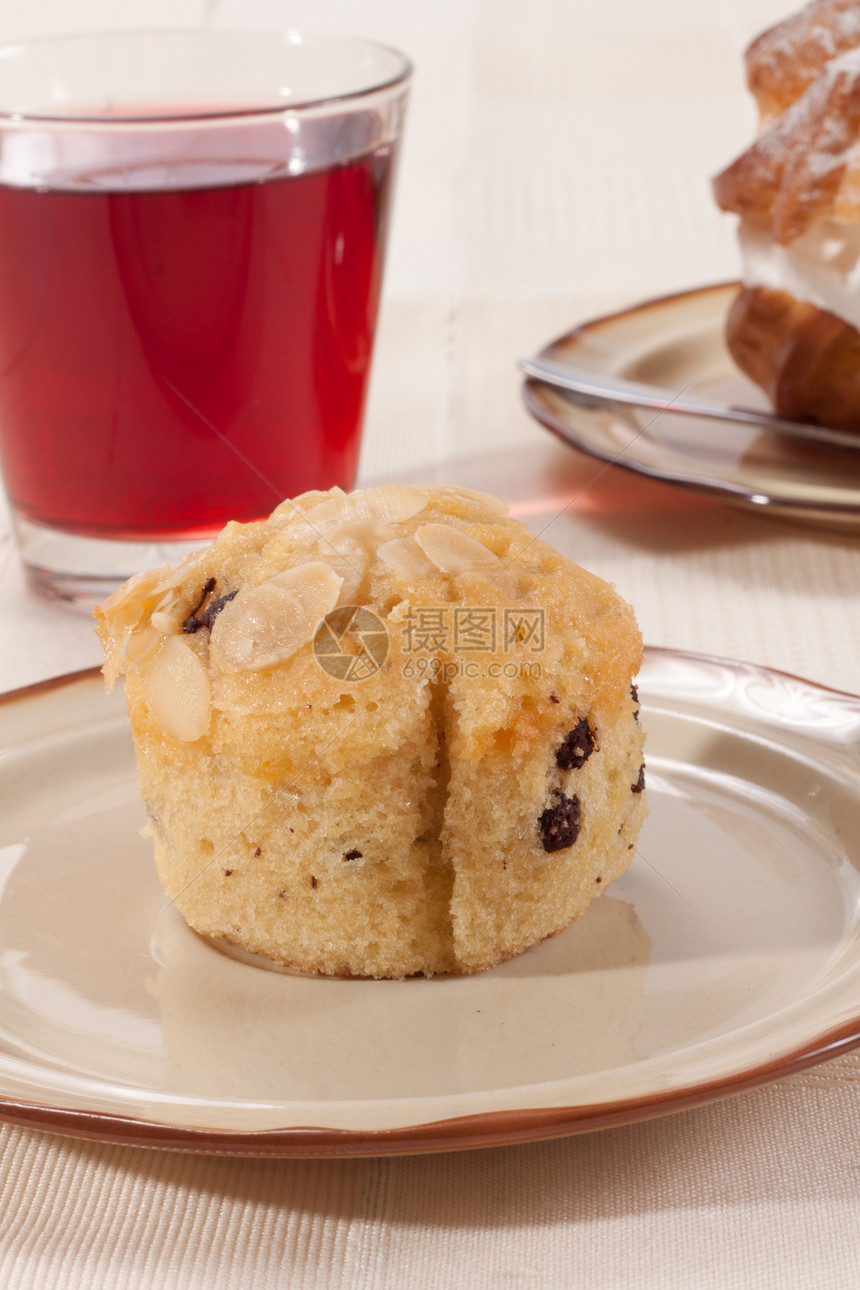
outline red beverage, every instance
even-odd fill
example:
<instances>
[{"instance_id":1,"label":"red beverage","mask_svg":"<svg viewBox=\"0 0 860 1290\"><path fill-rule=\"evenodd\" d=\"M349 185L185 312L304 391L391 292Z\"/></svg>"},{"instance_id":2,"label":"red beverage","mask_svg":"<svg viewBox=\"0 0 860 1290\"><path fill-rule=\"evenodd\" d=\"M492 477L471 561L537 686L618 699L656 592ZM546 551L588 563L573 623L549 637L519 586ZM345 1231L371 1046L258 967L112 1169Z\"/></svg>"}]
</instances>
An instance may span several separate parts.
<instances>
[{"instance_id":1,"label":"red beverage","mask_svg":"<svg viewBox=\"0 0 860 1290\"><path fill-rule=\"evenodd\" d=\"M22 518L76 535L117 538L193 538L217 532L227 518L246 520L266 516L278 501L313 487L351 486L354 478L379 295L392 151L390 145L347 164L297 176L219 186L157 191L49 191L0 185L0 452L4 481L13 507Z\"/></svg>"}]
</instances>

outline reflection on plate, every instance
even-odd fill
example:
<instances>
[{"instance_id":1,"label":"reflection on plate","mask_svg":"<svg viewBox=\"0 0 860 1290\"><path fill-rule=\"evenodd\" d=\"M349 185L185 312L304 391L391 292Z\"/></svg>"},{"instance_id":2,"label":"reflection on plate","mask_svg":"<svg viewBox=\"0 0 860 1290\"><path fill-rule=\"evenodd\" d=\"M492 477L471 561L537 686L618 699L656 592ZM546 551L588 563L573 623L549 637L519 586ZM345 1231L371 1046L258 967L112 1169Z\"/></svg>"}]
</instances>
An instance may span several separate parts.
<instances>
[{"instance_id":1,"label":"reflection on plate","mask_svg":"<svg viewBox=\"0 0 860 1290\"><path fill-rule=\"evenodd\" d=\"M104 696L99 676L87 673L20 692L4 701L0 796L0 1118L83 1136L196 1150L295 1156L415 1152L540 1139L672 1111L780 1075L860 1043L860 700L759 668L672 651L649 650L640 678L652 810L631 869L568 930L504 965L476 977L382 982L313 979L264 971L223 954L193 934L164 901L140 827L130 736L120 695Z\"/></svg>"},{"instance_id":2,"label":"reflection on plate","mask_svg":"<svg viewBox=\"0 0 860 1290\"><path fill-rule=\"evenodd\" d=\"M583 407L563 392L531 380L524 385L525 406L543 425L584 452L645 475L768 513L842 526L860 526L860 454L802 442L741 425L625 407ZM723 323L738 284L722 284L646 302L636 307L586 323L547 346L540 356L605 375L614 375L726 404L766 409L764 395L736 370L723 341Z\"/></svg>"}]
</instances>

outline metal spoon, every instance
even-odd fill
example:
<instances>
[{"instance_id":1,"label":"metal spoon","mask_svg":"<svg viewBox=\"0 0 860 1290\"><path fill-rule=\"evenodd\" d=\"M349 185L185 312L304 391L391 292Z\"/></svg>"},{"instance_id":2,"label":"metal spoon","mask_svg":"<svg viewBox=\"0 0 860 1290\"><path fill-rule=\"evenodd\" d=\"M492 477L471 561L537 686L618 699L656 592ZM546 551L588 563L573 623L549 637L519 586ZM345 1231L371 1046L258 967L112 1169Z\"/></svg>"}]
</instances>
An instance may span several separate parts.
<instances>
[{"instance_id":1,"label":"metal spoon","mask_svg":"<svg viewBox=\"0 0 860 1290\"><path fill-rule=\"evenodd\" d=\"M582 403L590 406L619 403L674 414L681 414L739 423L774 431L798 439L846 448L856 451L860 450L860 436L847 432L783 419L768 413L684 397L683 390L677 395L655 386L633 382L620 377L605 377L590 371L539 358L519 359L519 366L527 376L577 396Z\"/></svg>"}]
</instances>

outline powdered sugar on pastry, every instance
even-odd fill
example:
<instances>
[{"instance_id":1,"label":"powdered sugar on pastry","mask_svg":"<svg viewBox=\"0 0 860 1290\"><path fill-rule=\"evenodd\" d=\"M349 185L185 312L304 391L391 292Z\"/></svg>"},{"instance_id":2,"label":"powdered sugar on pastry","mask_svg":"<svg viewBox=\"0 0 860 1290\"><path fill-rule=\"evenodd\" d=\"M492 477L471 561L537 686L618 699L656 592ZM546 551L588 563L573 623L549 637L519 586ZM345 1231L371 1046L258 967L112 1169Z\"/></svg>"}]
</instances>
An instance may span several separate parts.
<instances>
[{"instance_id":1,"label":"powdered sugar on pastry","mask_svg":"<svg viewBox=\"0 0 860 1290\"><path fill-rule=\"evenodd\" d=\"M786 246L804 233L817 219L830 218L850 223L860 219L860 47L828 63L806 93L756 139L752 146L714 180L714 191L719 206L740 215L745 224L768 234L773 241Z\"/></svg>"},{"instance_id":2,"label":"powdered sugar on pastry","mask_svg":"<svg viewBox=\"0 0 860 1290\"><path fill-rule=\"evenodd\" d=\"M748 83L761 109L761 131L751 146L713 181L718 205L740 216L739 236L743 263L743 285L727 316L725 332L728 349L739 368L764 389L778 415L860 432L860 1L819 0L753 41L747 52Z\"/></svg>"},{"instance_id":3,"label":"powdered sugar on pastry","mask_svg":"<svg viewBox=\"0 0 860 1290\"><path fill-rule=\"evenodd\" d=\"M748 87L757 100L763 125L780 115L803 95L828 62L860 44L860 5L854 0L820 0L763 33L751 43L745 55Z\"/></svg>"}]
</instances>

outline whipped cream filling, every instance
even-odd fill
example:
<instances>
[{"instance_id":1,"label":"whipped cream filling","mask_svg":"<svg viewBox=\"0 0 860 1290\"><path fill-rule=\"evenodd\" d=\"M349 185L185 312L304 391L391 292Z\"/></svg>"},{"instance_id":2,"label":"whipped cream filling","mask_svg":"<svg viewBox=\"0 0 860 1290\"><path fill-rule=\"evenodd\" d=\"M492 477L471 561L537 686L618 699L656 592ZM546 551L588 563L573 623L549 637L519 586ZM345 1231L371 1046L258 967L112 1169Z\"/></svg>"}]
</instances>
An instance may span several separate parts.
<instances>
[{"instance_id":1,"label":"whipped cream filling","mask_svg":"<svg viewBox=\"0 0 860 1290\"><path fill-rule=\"evenodd\" d=\"M746 286L759 286L788 292L796 298L811 303L840 317L860 331L860 224L825 218L813 223L802 236L786 246L776 243L764 233L740 223L739 237L743 266L743 280Z\"/></svg>"}]
</instances>

